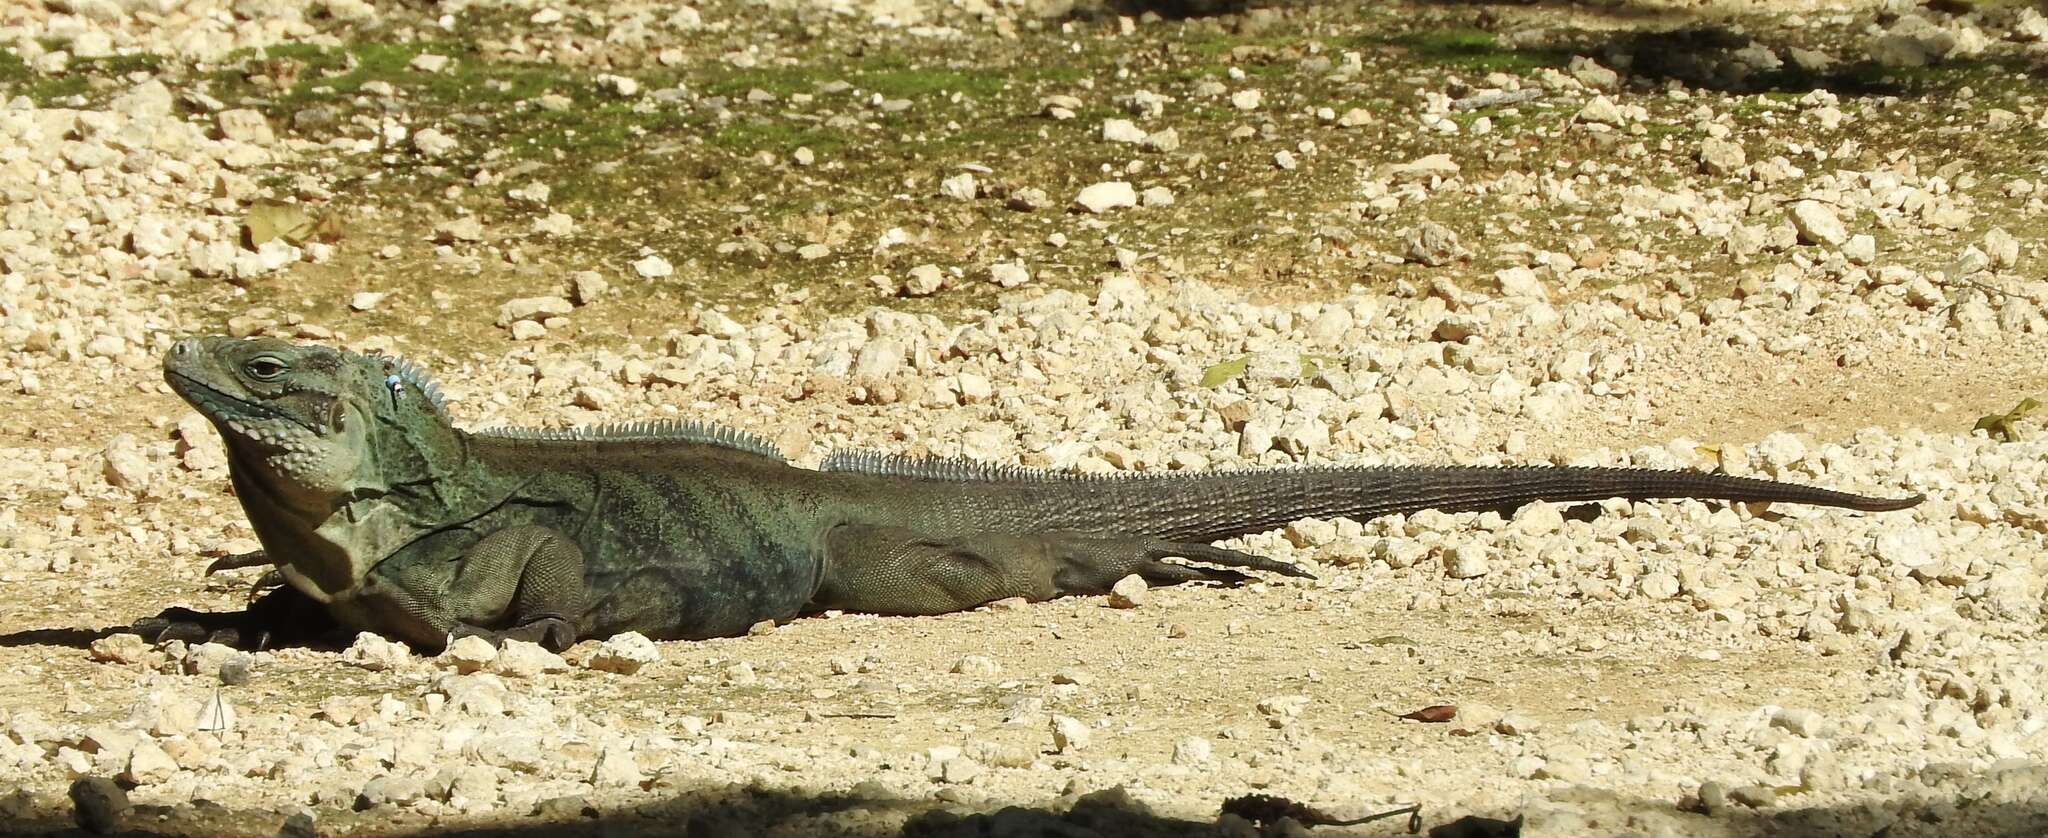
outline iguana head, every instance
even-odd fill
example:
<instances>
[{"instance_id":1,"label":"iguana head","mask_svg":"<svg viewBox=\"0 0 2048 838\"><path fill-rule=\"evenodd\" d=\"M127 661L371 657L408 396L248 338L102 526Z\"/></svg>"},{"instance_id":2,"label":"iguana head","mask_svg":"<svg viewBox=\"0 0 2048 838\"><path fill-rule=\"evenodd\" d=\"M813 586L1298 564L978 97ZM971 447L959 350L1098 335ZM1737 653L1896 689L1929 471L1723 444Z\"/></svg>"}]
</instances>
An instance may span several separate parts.
<instances>
[{"instance_id":1,"label":"iguana head","mask_svg":"<svg viewBox=\"0 0 2048 838\"><path fill-rule=\"evenodd\" d=\"M281 340L203 337L178 340L164 358L164 375L171 388L214 424L226 441L238 478L252 480L273 504L308 515L323 515L356 498L383 495L407 484L432 486L436 466L461 453L436 389L415 366L395 358L353 353L315 345L295 345Z\"/></svg>"}]
</instances>

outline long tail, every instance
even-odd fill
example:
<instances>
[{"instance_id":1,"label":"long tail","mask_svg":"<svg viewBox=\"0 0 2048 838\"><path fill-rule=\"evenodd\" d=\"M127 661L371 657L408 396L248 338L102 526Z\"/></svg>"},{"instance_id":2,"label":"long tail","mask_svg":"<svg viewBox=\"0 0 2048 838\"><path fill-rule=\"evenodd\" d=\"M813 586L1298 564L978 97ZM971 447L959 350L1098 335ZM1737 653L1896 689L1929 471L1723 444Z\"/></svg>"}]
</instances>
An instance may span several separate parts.
<instances>
[{"instance_id":1,"label":"long tail","mask_svg":"<svg viewBox=\"0 0 2048 838\"><path fill-rule=\"evenodd\" d=\"M1790 502L1869 511L1891 511L1918 505L1925 497L1879 498L1790 483L1693 471L1580 467L1518 466L1510 467L1396 467L1258 472L1221 475L1220 500L1234 497L1240 502L1206 510L1212 517L1205 521L1168 510L1164 536L1209 540L1266 531L1303 517L1348 517L1359 520L1423 510L1508 512L1533 501L1581 502L1615 498L1632 499L1689 498L1752 502Z\"/></svg>"},{"instance_id":2,"label":"long tail","mask_svg":"<svg viewBox=\"0 0 2048 838\"><path fill-rule=\"evenodd\" d=\"M1891 511L1915 506L1925 497L1879 498L1796 484L1686 470L1540 466L1480 467L1329 467L1096 477L1060 475L1009 468L998 469L951 461L895 461L888 470L938 490L931 513L950 524L1133 532L1172 540L1207 541L1272 530L1304 517L1347 517L1359 520L1422 510L1507 512L1533 501L1578 502L1615 498L1632 499L1691 498L1751 502L1790 502L1868 511Z\"/></svg>"}]
</instances>

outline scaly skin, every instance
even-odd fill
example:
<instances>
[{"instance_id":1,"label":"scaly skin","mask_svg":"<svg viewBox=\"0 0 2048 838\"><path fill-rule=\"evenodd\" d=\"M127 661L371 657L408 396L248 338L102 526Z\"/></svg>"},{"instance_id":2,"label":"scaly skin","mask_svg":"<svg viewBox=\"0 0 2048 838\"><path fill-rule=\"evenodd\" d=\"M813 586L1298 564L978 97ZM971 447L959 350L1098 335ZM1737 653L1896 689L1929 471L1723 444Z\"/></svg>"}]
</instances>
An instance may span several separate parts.
<instances>
[{"instance_id":1,"label":"scaly skin","mask_svg":"<svg viewBox=\"0 0 2048 838\"><path fill-rule=\"evenodd\" d=\"M1810 503L1873 511L1906 508L1921 498L1880 499L1790 484L1685 471L1548 467L1311 468L1116 477L1070 476L944 460L907 460L872 454L835 455L818 471L791 466L758 439L717 427L669 423L576 431L458 431L423 372L398 359L277 341L213 337L180 340L165 357L166 381L220 429L229 451L232 482L266 553L288 584L249 612L211 625L284 637L321 612L345 628L378 632L432 651L457 634L526 639L553 647L630 630L658 639L731 636L756 623L831 608L898 614L940 614L1003 598L1099 593L1133 572L1155 583L1244 580L1241 569L1307 576L1292 565L1206 544L1312 516L1370 517L1421 510L1509 510L1525 502L1685 497ZM199 622L202 615L174 609L159 623Z\"/></svg>"}]
</instances>

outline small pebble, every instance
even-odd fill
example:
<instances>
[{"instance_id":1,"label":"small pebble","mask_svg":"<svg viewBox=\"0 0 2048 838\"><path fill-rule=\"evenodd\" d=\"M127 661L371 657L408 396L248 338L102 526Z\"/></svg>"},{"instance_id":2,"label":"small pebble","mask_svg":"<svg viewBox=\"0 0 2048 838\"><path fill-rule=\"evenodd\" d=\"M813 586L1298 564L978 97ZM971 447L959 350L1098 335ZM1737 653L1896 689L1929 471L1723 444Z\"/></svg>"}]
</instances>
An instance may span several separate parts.
<instances>
[{"instance_id":1,"label":"small pebble","mask_svg":"<svg viewBox=\"0 0 2048 838\"><path fill-rule=\"evenodd\" d=\"M1051 729L1054 752L1059 753L1068 753L1087 748L1092 741L1092 733L1085 724L1069 716L1054 714L1051 718Z\"/></svg>"},{"instance_id":2,"label":"small pebble","mask_svg":"<svg viewBox=\"0 0 2048 838\"><path fill-rule=\"evenodd\" d=\"M1110 607L1126 609L1139 607L1144 604L1148 597L1149 585L1142 577L1132 574L1124 577L1114 584L1108 599Z\"/></svg>"}]
</instances>

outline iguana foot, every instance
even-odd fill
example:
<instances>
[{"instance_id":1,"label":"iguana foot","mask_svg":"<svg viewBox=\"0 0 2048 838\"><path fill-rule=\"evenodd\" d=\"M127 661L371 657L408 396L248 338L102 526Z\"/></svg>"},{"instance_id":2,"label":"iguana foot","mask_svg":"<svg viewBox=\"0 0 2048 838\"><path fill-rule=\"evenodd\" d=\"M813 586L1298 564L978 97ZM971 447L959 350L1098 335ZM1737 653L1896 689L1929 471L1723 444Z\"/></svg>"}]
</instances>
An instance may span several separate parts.
<instances>
[{"instance_id":1,"label":"iguana foot","mask_svg":"<svg viewBox=\"0 0 2048 838\"><path fill-rule=\"evenodd\" d=\"M270 628L258 625L256 620L247 616L249 612L201 612L174 606L157 615L137 620L130 628L154 645L177 639L188 644L215 643L239 649L258 651L271 645L273 633Z\"/></svg>"},{"instance_id":2,"label":"iguana foot","mask_svg":"<svg viewBox=\"0 0 2048 838\"><path fill-rule=\"evenodd\" d=\"M470 636L482 637L494 646L501 646L505 640L517 640L537 644L553 652L560 652L577 642L576 626L570 621L558 616L548 615L530 619L522 624L501 630L495 630L459 623L449 632L448 641Z\"/></svg>"},{"instance_id":3,"label":"iguana foot","mask_svg":"<svg viewBox=\"0 0 2048 838\"><path fill-rule=\"evenodd\" d=\"M152 643L179 640L189 643L211 642L247 650L261 650L279 643L302 642L317 638L336 626L325 610L292 587L276 588L256 599L245 610L226 612L202 612L182 607L171 607L154 616L141 619L131 625L132 630Z\"/></svg>"},{"instance_id":4,"label":"iguana foot","mask_svg":"<svg viewBox=\"0 0 2048 838\"><path fill-rule=\"evenodd\" d=\"M130 625L130 629L152 644L175 640L191 643L210 642L218 635L229 634L239 642L239 628L233 625L233 618L240 617L240 612L216 613L201 612L181 607L171 607L154 616L141 618Z\"/></svg>"},{"instance_id":5,"label":"iguana foot","mask_svg":"<svg viewBox=\"0 0 2048 838\"><path fill-rule=\"evenodd\" d=\"M1043 601L1060 595L1105 593L1124 576L1135 574L1156 585L1202 580L1234 585L1251 579L1241 569L1308 578L1310 574L1294 565L1210 544L1075 532L1048 532L1024 535L986 534L952 538L931 538L903 528L844 525L828 535L826 573L810 607L906 615L948 613L1010 596ZM1192 563L1168 562L1173 557Z\"/></svg>"},{"instance_id":6,"label":"iguana foot","mask_svg":"<svg viewBox=\"0 0 2048 838\"><path fill-rule=\"evenodd\" d=\"M1240 584L1253 578L1232 568L1260 571L1311 579L1314 575L1292 564L1249 553L1198 542L1177 542L1145 538L1108 537L1077 533L1055 533L1042 535L1051 558L1060 564L1054 579L1059 594L1105 593L1121 578L1134 574L1157 586L1195 581ZM1164 561L1171 558L1185 559L1189 564Z\"/></svg>"}]
</instances>

